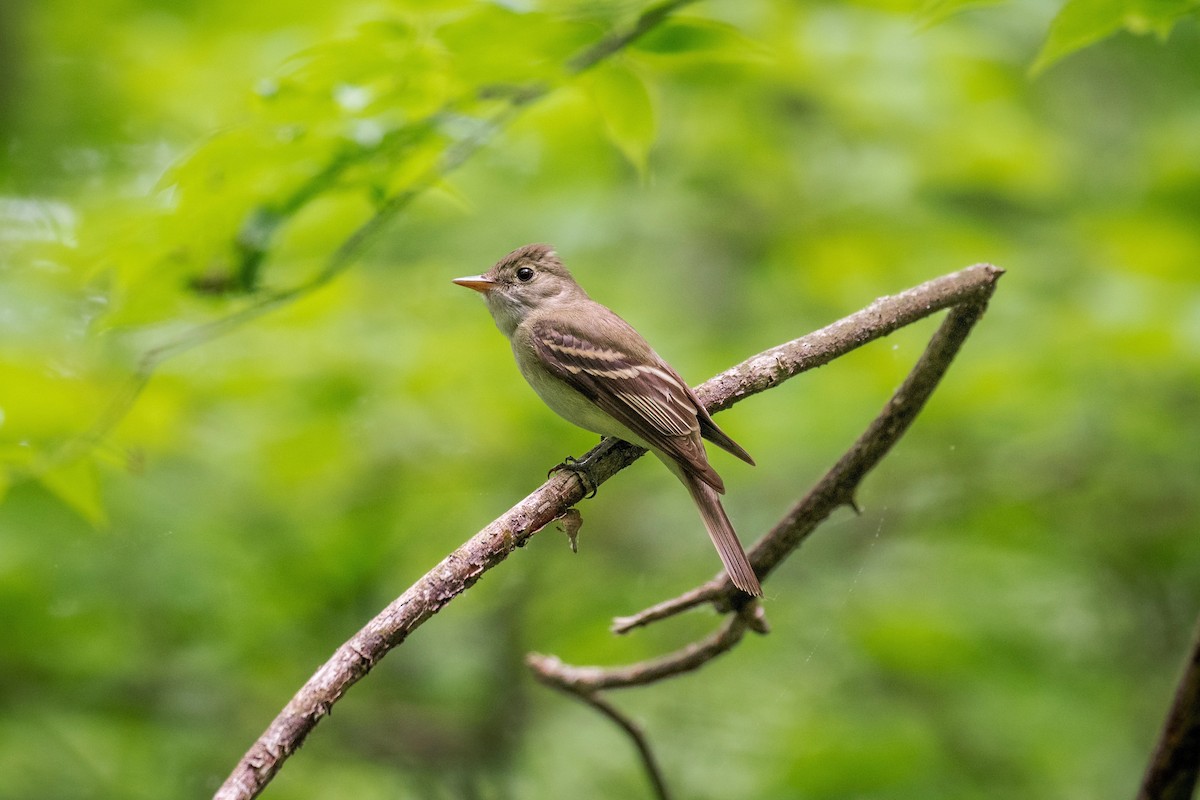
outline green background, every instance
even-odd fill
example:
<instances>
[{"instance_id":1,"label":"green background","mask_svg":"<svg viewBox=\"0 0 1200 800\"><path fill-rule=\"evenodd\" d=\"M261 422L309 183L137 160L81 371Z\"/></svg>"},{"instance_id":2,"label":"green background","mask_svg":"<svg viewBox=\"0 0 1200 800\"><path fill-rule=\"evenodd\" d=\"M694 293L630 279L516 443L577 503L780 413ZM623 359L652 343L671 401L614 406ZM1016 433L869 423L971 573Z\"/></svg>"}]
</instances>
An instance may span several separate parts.
<instances>
[{"instance_id":1,"label":"green background","mask_svg":"<svg viewBox=\"0 0 1200 800\"><path fill-rule=\"evenodd\" d=\"M552 415L524 385L479 299L449 283L529 241L552 241L592 296L619 310L692 382L919 282L985 260L1008 270L984 319L915 427L861 488L862 516L841 509L765 586L771 630L694 675L613 697L645 726L679 797L834 798L1126 798L1134 795L1200 607L1200 35L1193 2L800 2L729 0L697 3L583 75L562 65L643 10L636 2L214 2L24 0L0 10L0 798L160 798L210 795L277 711L335 647L457 545L538 485L549 466L595 441ZM531 682L520 661L532 649L576 663L618 664L650 657L708 633L716 619L705 611L618 639L607 623L711 577L718 564L684 491L660 465L643 460L585 501L579 554L549 529L425 626L349 693L265 793L271 798L639 797L649 793L629 743L596 714ZM910 367L937 322L932 319L738 406L717 421L758 459L757 469L715 452L733 522L748 542L770 527L863 429ZM543 92L449 175L437 166L532 86ZM344 263L329 261L341 243L398 193L417 193ZM299 288L264 315L205 340L196 327ZM136 397L129 382L147 353L171 341L193 346L163 361Z\"/></svg>"}]
</instances>

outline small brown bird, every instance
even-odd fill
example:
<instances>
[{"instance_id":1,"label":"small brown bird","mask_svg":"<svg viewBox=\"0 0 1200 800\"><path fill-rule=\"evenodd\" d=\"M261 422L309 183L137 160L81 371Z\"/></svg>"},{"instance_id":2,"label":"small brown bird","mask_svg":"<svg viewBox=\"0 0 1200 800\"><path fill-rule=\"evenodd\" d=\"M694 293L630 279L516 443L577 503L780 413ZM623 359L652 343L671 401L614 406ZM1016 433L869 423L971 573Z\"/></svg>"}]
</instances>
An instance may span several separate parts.
<instances>
[{"instance_id":1,"label":"small brown bird","mask_svg":"<svg viewBox=\"0 0 1200 800\"><path fill-rule=\"evenodd\" d=\"M751 456L719 428L688 385L631 326L606 307L590 299L548 244L530 244L511 252L482 275L454 279L454 283L482 293L498 328L509 338L520 371L535 392L559 415L586 430L637 444L654 453L688 488L733 585L750 595L762 596L762 589L719 499L725 489L720 477L708 461L702 437L753 466Z\"/></svg>"}]
</instances>

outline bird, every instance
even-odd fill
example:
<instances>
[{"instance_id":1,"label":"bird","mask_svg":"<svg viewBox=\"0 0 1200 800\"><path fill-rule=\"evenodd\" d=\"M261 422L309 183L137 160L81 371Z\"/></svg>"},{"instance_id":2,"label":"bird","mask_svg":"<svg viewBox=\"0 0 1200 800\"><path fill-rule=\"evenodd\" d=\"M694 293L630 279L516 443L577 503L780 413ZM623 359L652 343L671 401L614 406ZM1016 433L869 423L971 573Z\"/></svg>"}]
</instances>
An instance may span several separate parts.
<instances>
[{"instance_id":1,"label":"bird","mask_svg":"<svg viewBox=\"0 0 1200 800\"><path fill-rule=\"evenodd\" d=\"M726 491L722 479L709 462L702 437L752 466L755 462L749 453L719 428L691 388L631 325L605 306L591 299L570 273L552 246L538 243L522 246L503 257L483 274L453 279L453 283L481 293L498 329L509 339L519 371L538 396L556 413L577 426L606 437L614 437L642 447L653 453L687 487L732 584L749 596L762 596L762 588L719 498Z\"/></svg>"}]
</instances>

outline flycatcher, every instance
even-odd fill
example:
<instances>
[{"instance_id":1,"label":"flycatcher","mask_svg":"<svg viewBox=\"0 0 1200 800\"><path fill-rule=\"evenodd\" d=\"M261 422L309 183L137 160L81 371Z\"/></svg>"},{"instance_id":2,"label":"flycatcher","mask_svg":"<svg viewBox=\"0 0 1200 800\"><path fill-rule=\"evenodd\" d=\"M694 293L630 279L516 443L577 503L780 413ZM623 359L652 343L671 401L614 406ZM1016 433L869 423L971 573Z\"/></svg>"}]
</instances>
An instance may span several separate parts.
<instances>
[{"instance_id":1,"label":"flycatcher","mask_svg":"<svg viewBox=\"0 0 1200 800\"><path fill-rule=\"evenodd\" d=\"M571 423L603 436L611 436L642 446L657 456L688 488L733 585L750 595L762 596L762 589L719 499L725 489L721 478L709 463L702 437L753 466L751 456L719 428L688 385L631 326L606 307L590 299L548 244L530 244L509 253L483 275L454 279L454 283L481 292L498 327L509 339L520 371L529 384L550 408Z\"/></svg>"}]
</instances>

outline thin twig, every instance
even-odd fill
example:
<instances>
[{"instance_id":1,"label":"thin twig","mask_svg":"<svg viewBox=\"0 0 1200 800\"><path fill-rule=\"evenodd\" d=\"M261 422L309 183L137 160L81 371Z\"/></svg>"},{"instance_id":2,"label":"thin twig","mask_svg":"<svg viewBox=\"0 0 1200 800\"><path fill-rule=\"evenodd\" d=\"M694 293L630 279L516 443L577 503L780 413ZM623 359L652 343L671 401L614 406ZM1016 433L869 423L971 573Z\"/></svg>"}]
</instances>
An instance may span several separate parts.
<instances>
[{"instance_id":1,"label":"thin twig","mask_svg":"<svg viewBox=\"0 0 1200 800\"><path fill-rule=\"evenodd\" d=\"M345 644L306 683L248 751L215 796L221 800L255 797L344 693L408 635L539 531L583 498L587 490L575 474L562 471L469 540L418 581ZM927 313L950 304L946 297L985 297L1002 270L984 265L969 268L871 305L866 319L861 312L847 319L860 319L861 331L838 322L839 336L829 336L829 328L757 355L696 388L710 409L726 408L734 402L777 385L795 374L831 359L834 351L844 352L901 325L896 319L918 319L911 308L913 297L925 298ZM606 439L588 454L590 479L598 486L646 451L618 440Z\"/></svg>"},{"instance_id":2,"label":"thin twig","mask_svg":"<svg viewBox=\"0 0 1200 800\"><path fill-rule=\"evenodd\" d=\"M599 692L581 693L564 690L566 694L587 704L608 718L624 731L633 742L637 750L643 767L649 779L657 800L670 800L670 793L663 774L647 738L640 726L613 705Z\"/></svg>"},{"instance_id":3,"label":"thin twig","mask_svg":"<svg viewBox=\"0 0 1200 800\"><path fill-rule=\"evenodd\" d=\"M741 615L731 614L717 631L702 639L664 656L623 667L611 668L567 665L555 656L533 653L526 656L526 663L539 681L576 694L586 694L604 690L644 685L695 670L736 646L742 639L749 625Z\"/></svg>"},{"instance_id":4,"label":"thin twig","mask_svg":"<svg viewBox=\"0 0 1200 800\"><path fill-rule=\"evenodd\" d=\"M526 664L540 682L591 705L622 728L633 741L638 751L644 768L658 798L668 798L669 790L645 732L604 697L603 690L644 684L697 669L722 653L730 651L744 636L747 629L753 625L744 615L730 615L720 629L705 639L662 657L623 669L569 666L556 657L533 653L526 656ZM753 613L761 617L761 607L753 603Z\"/></svg>"},{"instance_id":5,"label":"thin twig","mask_svg":"<svg viewBox=\"0 0 1200 800\"><path fill-rule=\"evenodd\" d=\"M626 31L615 33L602 39L569 61L567 65L569 74L580 74L621 51L666 20L676 11L685 6L696 2L696 0L666 0L645 10L639 17L636 23Z\"/></svg>"},{"instance_id":6,"label":"thin twig","mask_svg":"<svg viewBox=\"0 0 1200 800\"><path fill-rule=\"evenodd\" d=\"M1200 621L1198 619L1191 650L1169 711L1136 800L1190 800L1194 794L1200 769Z\"/></svg>"}]
</instances>

